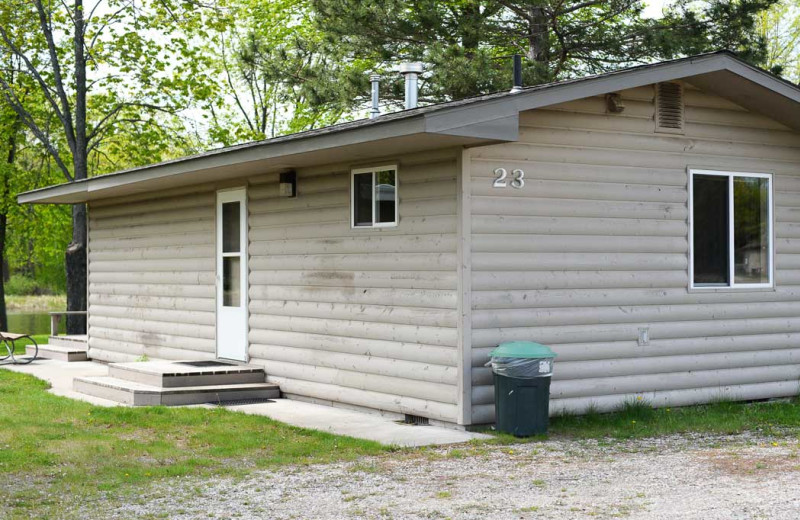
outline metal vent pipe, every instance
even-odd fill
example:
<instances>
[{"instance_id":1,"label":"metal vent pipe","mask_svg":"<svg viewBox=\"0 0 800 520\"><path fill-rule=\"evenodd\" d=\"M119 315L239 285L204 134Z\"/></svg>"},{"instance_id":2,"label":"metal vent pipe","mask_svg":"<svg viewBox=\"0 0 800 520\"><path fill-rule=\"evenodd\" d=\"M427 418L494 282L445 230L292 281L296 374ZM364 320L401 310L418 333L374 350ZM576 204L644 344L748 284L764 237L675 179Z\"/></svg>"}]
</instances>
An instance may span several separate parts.
<instances>
[{"instance_id":1,"label":"metal vent pipe","mask_svg":"<svg viewBox=\"0 0 800 520\"><path fill-rule=\"evenodd\" d=\"M513 54L513 86L510 93L515 93L523 91L522 82L522 67L521 56L518 54Z\"/></svg>"},{"instance_id":2,"label":"metal vent pipe","mask_svg":"<svg viewBox=\"0 0 800 520\"><path fill-rule=\"evenodd\" d=\"M418 76L422 73L423 69L422 64L417 62L410 63L404 63L400 65L399 72L405 76L405 109L412 109L417 107L418 99Z\"/></svg>"},{"instance_id":3,"label":"metal vent pipe","mask_svg":"<svg viewBox=\"0 0 800 520\"><path fill-rule=\"evenodd\" d=\"M371 120L380 116L379 103L379 88L381 76L377 74L370 75L371 87L372 106L370 114Z\"/></svg>"}]
</instances>

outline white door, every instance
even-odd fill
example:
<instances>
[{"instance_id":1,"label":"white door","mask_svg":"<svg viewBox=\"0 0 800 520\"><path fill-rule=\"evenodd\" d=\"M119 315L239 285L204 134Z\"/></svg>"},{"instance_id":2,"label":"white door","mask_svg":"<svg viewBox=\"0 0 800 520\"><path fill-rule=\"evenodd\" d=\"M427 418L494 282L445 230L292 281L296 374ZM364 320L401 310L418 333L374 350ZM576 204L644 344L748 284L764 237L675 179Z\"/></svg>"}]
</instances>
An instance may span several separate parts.
<instances>
[{"instance_id":1,"label":"white door","mask_svg":"<svg viewBox=\"0 0 800 520\"><path fill-rule=\"evenodd\" d=\"M247 294L248 283L247 254L247 214L245 189L237 189L217 192L217 235L216 239L217 263L217 357L230 360L247 361L247 333L248 329Z\"/></svg>"}]
</instances>

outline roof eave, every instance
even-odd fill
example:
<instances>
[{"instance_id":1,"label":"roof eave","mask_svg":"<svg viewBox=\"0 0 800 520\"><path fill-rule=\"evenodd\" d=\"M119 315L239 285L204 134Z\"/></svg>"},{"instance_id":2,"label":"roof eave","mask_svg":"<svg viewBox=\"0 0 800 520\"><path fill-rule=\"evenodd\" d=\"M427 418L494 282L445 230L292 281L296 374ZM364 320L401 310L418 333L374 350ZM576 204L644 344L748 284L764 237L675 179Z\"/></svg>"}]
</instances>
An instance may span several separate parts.
<instances>
[{"instance_id":1,"label":"roof eave","mask_svg":"<svg viewBox=\"0 0 800 520\"><path fill-rule=\"evenodd\" d=\"M368 144L372 149L368 154L362 150L360 156L387 154L386 150L402 142L406 142L418 136L426 136L423 146L429 148L492 143L517 139L518 125L516 118L507 118L502 121L481 122L432 132L426 130L425 113L408 115L396 114L394 119L320 134L256 143L215 151L197 156L35 190L20 194L17 199L20 204L69 204L86 202L95 198L117 196L123 186L142 190L154 183L190 183L213 180L237 169L242 171L234 175L240 177L254 174L241 167L248 164L259 165L262 169L269 165L284 164L287 169L298 159L322 156L326 151L362 149ZM385 146L371 146L380 142Z\"/></svg>"}]
</instances>

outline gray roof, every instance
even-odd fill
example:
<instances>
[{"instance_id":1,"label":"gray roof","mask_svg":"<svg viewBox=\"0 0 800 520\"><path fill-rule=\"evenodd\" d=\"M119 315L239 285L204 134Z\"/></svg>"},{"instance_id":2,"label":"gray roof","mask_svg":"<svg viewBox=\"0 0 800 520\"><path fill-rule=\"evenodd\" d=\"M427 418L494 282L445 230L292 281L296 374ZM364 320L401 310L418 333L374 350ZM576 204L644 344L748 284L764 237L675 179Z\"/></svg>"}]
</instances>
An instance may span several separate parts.
<instances>
[{"instance_id":1,"label":"gray roof","mask_svg":"<svg viewBox=\"0 0 800 520\"><path fill-rule=\"evenodd\" d=\"M299 133L217 149L187 157L27 192L18 196L19 203L72 203L247 175L259 172L276 171L341 160L355 162L395 153L437 148L514 141L518 138L518 117L520 112L625 89L679 79L688 79L698 87L718 94L748 109L762 113L796 130L800 130L800 87L746 63L731 53L724 51L625 69L598 75L528 87L517 93L501 92L386 114L374 119L363 119Z\"/></svg>"}]
</instances>

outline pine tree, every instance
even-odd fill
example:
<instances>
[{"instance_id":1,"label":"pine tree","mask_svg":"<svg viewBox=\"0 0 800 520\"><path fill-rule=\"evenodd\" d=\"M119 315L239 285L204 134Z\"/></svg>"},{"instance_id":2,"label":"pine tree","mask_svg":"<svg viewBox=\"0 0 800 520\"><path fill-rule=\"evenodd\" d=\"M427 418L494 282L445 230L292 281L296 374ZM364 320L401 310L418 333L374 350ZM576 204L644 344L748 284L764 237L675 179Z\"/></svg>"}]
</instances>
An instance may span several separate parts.
<instances>
[{"instance_id":1,"label":"pine tree","mask_svg":"<svg viewBox=\"0 0 800 520\"><path fill-rule=\"evenodd\" d=\"M372 63L376 70L388 70L403 60L423 61L427 70L419 97L428 103L509 89L511 80L509 55L519 53L525 57L524 81L529 85L604 72L628 66L723 49L735 51L754 64L763 64L767 46L756 30L757 16L779 0L677 0L659 20L643 17L644 2L638 0L312 0L315 22L326 37L330 51L337 53L339 60ZM387 89L390 98L402 98L400 85L396 82Z\"/></svg>"}]
</instances>

